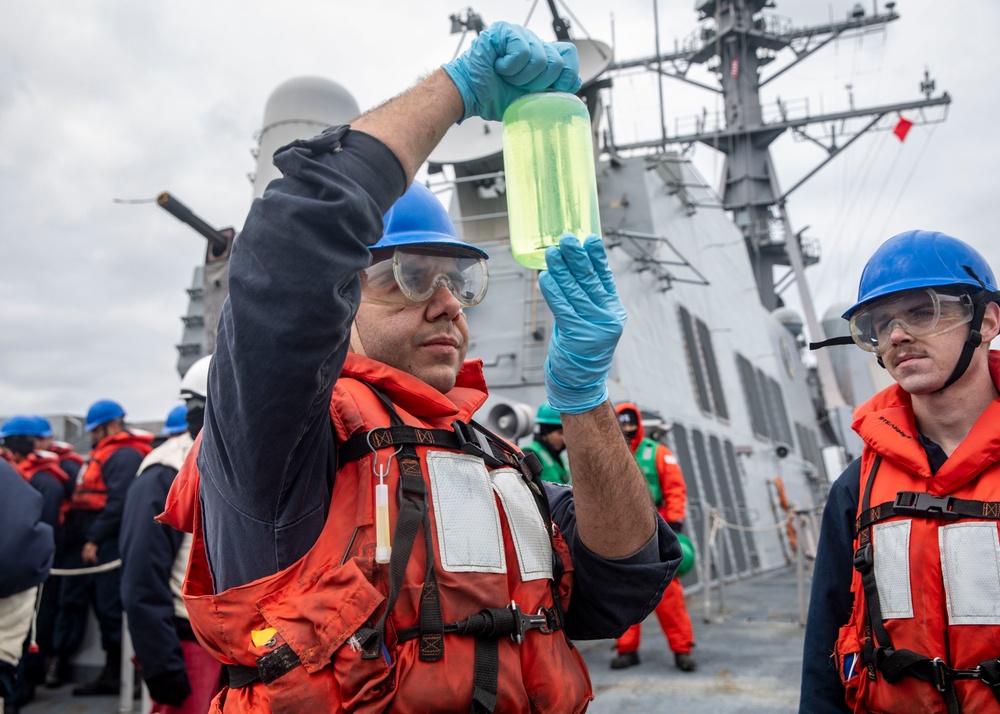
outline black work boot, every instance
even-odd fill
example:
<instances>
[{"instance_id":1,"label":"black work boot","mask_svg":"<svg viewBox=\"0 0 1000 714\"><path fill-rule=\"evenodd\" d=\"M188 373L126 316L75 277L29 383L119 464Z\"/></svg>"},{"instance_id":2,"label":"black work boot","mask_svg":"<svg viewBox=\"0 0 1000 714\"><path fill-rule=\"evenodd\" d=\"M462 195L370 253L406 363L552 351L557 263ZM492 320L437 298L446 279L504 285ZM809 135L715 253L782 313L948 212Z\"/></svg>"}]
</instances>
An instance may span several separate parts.
<instances>
[{"instance_id":1,"label":"black work boot","mask_svg":"<svg viewBox=\"0 0 1000 714\"><path fill-rule=\"evenodd\" d=\"M610 665L611 669L623 669L628 667L637 665L641 662L637 651L627 652L619 654L611 660Z\"/></svg>"},{"instance_id":2,"label":"black work boot","mask_svg":"<svg viewBox=\"0 0 1000 714\"><path fill-rule=\"evenodd\" d=\"M687 672L692 672L696 670L697 664L690 653L675 653L675 666L682 671Z\"/></svg>"},{"instance_id":3,"label":"black work boot","mask_svg":"<svg viewBox=\"0 0 1000 714\"><path fill-rule=\"evenodd\" d=\"M121 655L120 651L108 651L105 666L97 678L88 682L83 683L72 690L73 696L116 695L120 694L121 660Z\"/></svg>"},{"instance_id":4,"label":"black work boot","mask_svg":"<svg viewBox=\"0 0 1000 714\"><path fill-rule=\"evenodd\" d=\"M64 659L57 655L53 655L48 660L45 671L44 680L45 687L56 688L62 686L65 682L65 675L66 667Z\"/></svg>"}]
</instances>

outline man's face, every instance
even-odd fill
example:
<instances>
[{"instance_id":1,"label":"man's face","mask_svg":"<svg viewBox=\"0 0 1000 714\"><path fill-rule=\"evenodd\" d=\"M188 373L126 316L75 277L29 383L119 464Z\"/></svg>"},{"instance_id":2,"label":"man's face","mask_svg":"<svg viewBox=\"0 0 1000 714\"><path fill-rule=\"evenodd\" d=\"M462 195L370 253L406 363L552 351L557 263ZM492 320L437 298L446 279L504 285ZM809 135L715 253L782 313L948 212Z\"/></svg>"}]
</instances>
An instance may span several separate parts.
<instances>
[{"instance_id":1,"label":"man's face","mask_svg":"<svg viewBox=\"0 0 1000 714\"><path fill-rule=\"evenodd\" d=\"M565 447L565 440L563 428L557 428L540 437L542 441L546 442L557 453L562 451Z\"/></svg>"},{"instance_id":2,"label":"man's face","mask_svg":"<svg viewBox=\"0 0 1000 714\"><path fill-rule=\"evenodd\" d=\"M108 428L107 424L96 426L90 433L90 439L92 446L96 447L98 443L108 436Z\"/></svg>"},{"instance_id":3,"label":"man's face","mask_svg":"<svg viewBox=\"0 0 1000 714\"><path fill-rule=\"evenodd\" d=\"M939 390L950 376L960 356L970 328L966 326L929 337L914 337L897 325L891 332L889 345L881 354L885 366L890 375L907 393L915 395L928 394ZM996 305L990 305L982 326L983 340L986 344L996 336L997 322L995 318L998 309ZM985 350L978 349L965 375L976 372L978 362L986 359Z\"/></svg>"},{"instance_id":4,"label":"man's face","mask_svg":"<svg viewBox=\"0 0 1000 714\"><path fill-rule=\"evenodd\" d=\"M436 289L428 300L419 304L386 301L380 292L378 301L366 300L367 287L362 287L362 301L357 313L352 333L351 350L411 374L443 393L450 391L454 386L468 348L469 337L467 321L461 305L447 287L442 285Z\"/></svg>"}]
</instances>

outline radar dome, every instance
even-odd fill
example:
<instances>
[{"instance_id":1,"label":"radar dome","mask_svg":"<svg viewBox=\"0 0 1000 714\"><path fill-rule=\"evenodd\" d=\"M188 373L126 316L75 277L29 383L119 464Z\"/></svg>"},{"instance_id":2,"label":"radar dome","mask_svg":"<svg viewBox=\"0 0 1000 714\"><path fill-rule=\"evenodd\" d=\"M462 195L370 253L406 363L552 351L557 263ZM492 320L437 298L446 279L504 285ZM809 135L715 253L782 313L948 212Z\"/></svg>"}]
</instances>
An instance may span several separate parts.
<instances>
[{"instance_id":1,"label":"radar dome","mask_svg":"<svg viewBox=\"0 0 1000 714\"><path fill-rule=\"evenodd\" d=\"M784 327L796 337L801 336L803 331L803 321L800 315L794 309L787 307L781 307L774 310L772 314Z\"/></svg>"},{"instance_id":2,"label":"radar dome","mask_svg":"<svg viewBox=\"0 0 1000 714\"><path fill-rule=\"evenodd\" d=\"M279 177L280 173L273 165L272 158L276 150L297 139L309 138L318 134L328 127L349 122L361 114L358 104L351 94L340 84L321 77L297 77L280 84L271 94L266 103L262 127L260 131L257 157L258 163L254 181L254 197L260 197L270 181Z\"/></svg>"},{"instance_id":3,"label":"radar dome","mask_svg":"<svg viewBox=\"0 0 1000 714\"><path fill-rule=\"evenodd\" d=\"M832 304L823 314L821 322L825 334L827 338L839 336L849 336L850 332L849 323L842 316L853 304L845 302Z\"/></svg>"}]
</instances>

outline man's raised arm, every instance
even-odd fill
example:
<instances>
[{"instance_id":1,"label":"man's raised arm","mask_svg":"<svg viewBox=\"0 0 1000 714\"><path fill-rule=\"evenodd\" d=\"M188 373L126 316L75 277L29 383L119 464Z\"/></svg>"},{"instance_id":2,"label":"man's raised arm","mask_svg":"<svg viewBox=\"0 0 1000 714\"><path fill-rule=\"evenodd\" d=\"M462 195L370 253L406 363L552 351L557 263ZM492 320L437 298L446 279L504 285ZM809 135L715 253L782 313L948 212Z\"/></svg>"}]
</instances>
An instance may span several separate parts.
<instances>
[{"instance_id":1,"label":"man's raised arm","mask_svg":"<svg viewBox=\"0 0 1000 714\"><path fill-rule=\"evenodd\" d=\"M655 512L643 476L619 428L616 415L608 399L606 380L614 351L625 325L626 315L618 296L602 242L593 235L582 244L574 235L563 236L559 249L549 248L546 253L548 268L539 278L540 287L555 317L556 325L550 341L545 368L546 388L550 405L561 413L573 483L577 531L586 548L606 558L621 558L635 554L649 541L656 529Z\"/></svg>"}]
</instances>

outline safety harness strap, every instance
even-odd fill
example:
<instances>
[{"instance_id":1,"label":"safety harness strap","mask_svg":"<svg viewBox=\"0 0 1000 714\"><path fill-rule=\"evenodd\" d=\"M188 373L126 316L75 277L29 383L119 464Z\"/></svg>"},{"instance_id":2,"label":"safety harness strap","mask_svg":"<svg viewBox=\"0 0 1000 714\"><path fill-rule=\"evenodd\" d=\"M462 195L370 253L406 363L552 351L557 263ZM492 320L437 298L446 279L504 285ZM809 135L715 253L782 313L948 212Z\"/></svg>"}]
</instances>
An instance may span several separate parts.
<instances>
[{"instance_id":1,"label":"safety harness strap","mask_svg":"<svg viewBox=\"0 0 1000 714\"><path fill-rule=\"evenodd\" d=\"M948 496L940 497L924 492L899 491L893 503L888 501L863 511L856 523L856 534L878 522L898 516L907 516L938 519L952 521L964 517L981 519L1000 520L1000 502L961 499Z\"/></svg>"},{"instance_id":2,"label":"safety harness strap","mask_svg":"<svg viewBox=\"0 0 1000 714\"><path fill-rule=\"evenodd\" d=\"M344 465L372 453L373 449L396 447L401 445L432 446L460 451L481 457L490 468L505 466L519 468L520 455L502 440L491 432L474 421L466 422L457 419L452 425L453 430L416 428L402 423L355 434L338 447L338 469Z\"/></svg>"},{"instance_id":3,"label":"safety harness strap","mask_svg":"<svg viewBox=\"0 0 1000 714\"><path fill-rule=\"evenodd\" d=\"M231 688L240 688L248 686L259 681L265 684L270 683L300 665L300 659L288 644L284 644L256 659L256 667L240 665L226 665L224 670L227 680L227 685Z\"/></svg>"},{"instance_id":4,"label":"safety harness strap","mask_svg":"<svg viewBox=\"0 0 1000 714\"><path fill-rule=\"evenodd\" d=\"M421 639L419 656L422 661L439 661L443 655L442 615L435 569L426 489L419 457L411 443L401 445L399 456L401 502L393 539L395 545L390 556L389 573L390 588L385 609L372 632L366 632L362 642L362 659L375 659L382 655L385 625L398 597L418 530L422 528L425 536L426 562L425 576L421 596L420 619ZM371 385L367 385L385 406L394 427L402 426L403 422L389 399Z\"/></svg>"}]
</instances>

